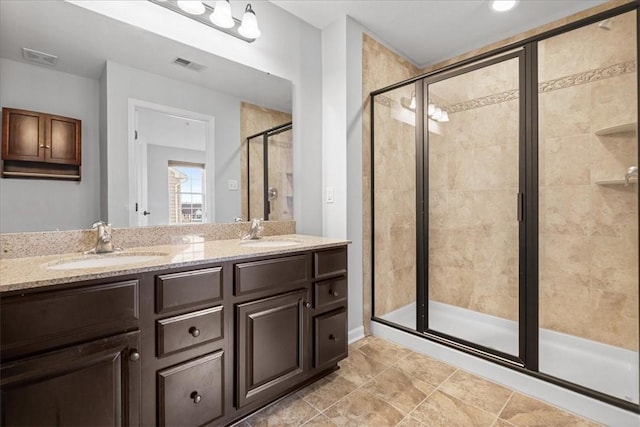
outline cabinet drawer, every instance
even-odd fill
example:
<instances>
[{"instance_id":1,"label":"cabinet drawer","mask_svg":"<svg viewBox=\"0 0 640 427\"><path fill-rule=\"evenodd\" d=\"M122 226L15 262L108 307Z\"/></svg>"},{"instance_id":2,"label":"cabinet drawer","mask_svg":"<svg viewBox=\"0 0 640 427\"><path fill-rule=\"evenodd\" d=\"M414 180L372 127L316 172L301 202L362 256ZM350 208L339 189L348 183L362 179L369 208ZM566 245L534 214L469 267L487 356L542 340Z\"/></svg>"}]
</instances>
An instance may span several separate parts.
<instances>
[{"instance_id":1,"label":"cabinet drawer","mask_svg":"<svg viewBox=\"0 0 640 427\"><path fill-rule=\"evenodd\" d=\"M336 303L345 302L347 298L347 279L343 278L314 283L314 309L321 309Z\"/></svg>"},{"instance_id":2,"label":"cabinet drawer","mask_svg":"<svg viewBox=\"0 0 640 427\"><path fill-rule=\"evenodd\" d=\"M347 356L347 311L343 308L314 318L315 351L314 366L316 368L335 363Z\"/></svg>"},{"instance_id":3,"label":"cabinet drawer","mask_svg":"<svg viewBox=\"0 0 640 427\"><path fill-rule=\"evenodd\" d=\"M215 302L221 300L223 296L222 283L222 267L215 267L206 269L161 275L156 277L156 312L161 313L197 305Z\"/></svg>"},{"instance_id":4,"label":"cabinet drawer","mask_svg":"<svg viewBox=\"0 0 640 427\"><path fill-rule=\"evenodd\" d=\"M292 256L237 264L235 267L235 295L242 295L267 289L280 290L288 290L298 288L304 285L308 279L307 257L303 255Z\"/></svg>"},{"instance_id":5,"label":"cabinet drawer","mask_svg":"<svg viewBox=\"0 0 640 427\"><path fill-rule=\"evenodd\" d=\"M314 279L320 279L333 276L346 274L347 270L347 251L346 247L342 247L338 248L316 252L314 254Z\"/></svg>"},{"instance_id":6,"label":"cabinet drawer","mask_svg":"<svg viewBox=\"0 0 640 427\"><path fill-rule=\"evenodd\" d=\"M181 350L223 338L224 334L223 306L220 306L212 308L198 311L157 321L157 356L161 357L166 354Z\"/></svg>"},{"instance_id":7,"label":"cabinet drawer","mask_svg":"<svg viewBox=\"0 0 640 427\"><path fill-rule=\"evenodd\" d=\"M212 422L224 415L224 352L220 351L158 372L158 400L159 426L198 426Z\"/></svg>"},{"instance_id":8,"label":"cabinet drawer","mask_svg":"<svg viewBox=\"0 0 640 427\"><path fill-rule=\"evenodd\" d=\"M25 353L67 344L87 338L119 332L132 326L136 326L139 315L138 299L139 285L137 280L82 287L65 290L49 291L21 296L3 297L1 314L2 358L11 358L16 354Z\"/></svg>"}]
</instances>

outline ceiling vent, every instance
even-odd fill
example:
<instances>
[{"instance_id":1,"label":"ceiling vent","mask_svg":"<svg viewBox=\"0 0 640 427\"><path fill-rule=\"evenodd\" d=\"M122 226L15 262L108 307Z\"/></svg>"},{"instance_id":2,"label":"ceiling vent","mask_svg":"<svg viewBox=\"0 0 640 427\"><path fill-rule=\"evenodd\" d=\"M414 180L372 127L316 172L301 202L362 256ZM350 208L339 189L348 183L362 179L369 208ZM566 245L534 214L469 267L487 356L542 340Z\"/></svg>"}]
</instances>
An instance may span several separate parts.
<instances>
[{"instance_id":1,"label":"ceiling vent","mask_svg":"<svg viewBox=\"0 0 640 427\"><path fill-rule=\"evenodd\" d=\"M58 61L58 57L54 55L49 54L26 48L22 49L23 54L23 58L28 61L43 65L55 67Z\"/></svg>"},{"instance_id":2,"label":"ceiling vent","mask_svg":"<svg viewBox=\"0 0 640 427\"><path fill-rule=\"evenodd\" d=\"M173 60L173 64L196 71L201 71L206 68L205 66L180 57L177 57L177 58Z\"/></svg>"}]
</instances>

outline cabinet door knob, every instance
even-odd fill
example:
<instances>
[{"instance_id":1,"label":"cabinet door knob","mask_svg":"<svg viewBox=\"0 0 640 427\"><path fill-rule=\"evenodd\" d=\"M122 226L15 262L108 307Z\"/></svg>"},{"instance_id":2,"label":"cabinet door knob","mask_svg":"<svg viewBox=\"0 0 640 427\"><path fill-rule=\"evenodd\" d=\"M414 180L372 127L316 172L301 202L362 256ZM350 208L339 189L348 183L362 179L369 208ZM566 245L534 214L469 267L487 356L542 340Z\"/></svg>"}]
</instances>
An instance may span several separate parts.
<instances>
[{"instance_id":1,"label":"cabinet door knob","mask_svg":"<svg viewBox=\"0 0 640 427\"><path fill-rule=\"evenodd\" d=\"M339 296L339 292L336 290L330 290L330 294L334 297L338 297Z\"/></svg>"},{"instance_id":2,"label":"cabinet door knob","mask_svg":"<svg viewBox=\"0 0 640 427\"><path fill-rule=\"evenodd\" d=\"M309 302L304 302L304 306L305 308L309 308L311 307L311 303Z\"/></svg>"},{"instance_id":3,"label":"cabinet door knob","mask_svg":"<svg viewBox=\"0 0 640 427\"><path fill-rule=\"evenodd\" d=\"M194 337L198 337L200 334L200 330L194 326L193 326L189 328L188 332Z\"/></svg>"},{"instance_id":4,"label":"cabinet door knob","mask_svg":"<svg viewBox=\"0 0 640 427\"><path fill-rule=\"evenodd\" d=\"M39 148L45 148L45 145L39 145Z\"/></svg>"},{"instance_id":5,"label":"cabinet door knob","mask_svg":"<svg viewBox=\"0 0 640 427\"><path fill-rule=\"evenodd\" d=\"M331 334L329 336L329 340L336 342L338 341L338 339L335 335Z\"/></svg>"},{"instance_id":6,"label":"cabinet door knob","mask_svg":"<svg viewBox=\"0 0 640 427\"><path fill-rule=\"evenodd\" d=\"M202 398L202 397L197 391L193 391L190 395L190 398L193 400L194 404L198 404L201 402Z\"/></svg>"},{"instance_id":7,"label":"cabinet door knob","mask_svg":"<svg viewBox=\"0 0 640 427\"><path fill-rule=\"evenodd\" d=\"M140 356L139 352L135 349L133 349L129 354L129 359L134 362L139 360Z\"/></svg>"}]
</instances>

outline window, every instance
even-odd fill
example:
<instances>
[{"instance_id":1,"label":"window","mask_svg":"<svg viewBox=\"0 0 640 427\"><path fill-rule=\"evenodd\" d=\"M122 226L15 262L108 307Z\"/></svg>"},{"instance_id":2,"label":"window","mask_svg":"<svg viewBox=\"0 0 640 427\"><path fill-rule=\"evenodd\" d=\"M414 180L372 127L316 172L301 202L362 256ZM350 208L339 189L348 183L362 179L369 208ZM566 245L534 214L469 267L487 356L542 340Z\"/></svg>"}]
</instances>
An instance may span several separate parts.
<instances>
[{"instance_id":1,"label":"window","mask_svg":"<svg viewBox=\"0 0 640 427\"><path fill-rule=\"evenodd\" d=\"M189 163L174 161L169 161L168 165L169 217L171 224L188 223L198 223L205 222L205 168L204 164Z\"/></svg>"}]
</instances>

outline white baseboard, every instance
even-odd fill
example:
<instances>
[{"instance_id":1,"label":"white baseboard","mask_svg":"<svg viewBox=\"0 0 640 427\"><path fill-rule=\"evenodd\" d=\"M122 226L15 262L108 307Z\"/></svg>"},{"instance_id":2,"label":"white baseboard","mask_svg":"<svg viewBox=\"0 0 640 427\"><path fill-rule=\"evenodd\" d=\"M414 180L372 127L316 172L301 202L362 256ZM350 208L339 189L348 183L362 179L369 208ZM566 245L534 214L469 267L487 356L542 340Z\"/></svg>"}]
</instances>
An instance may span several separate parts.
<instances>
[{"instance_id":1,"label":"white baseboard","mask_svg":"<svg viewBox=\"0 0 640 427\"><path fill-rule=\"evenodd\" d=\"M364 326L359 326L348 331L348 343L351 344L363 338L364 338Z\"/></svg>"}]
</instances>

